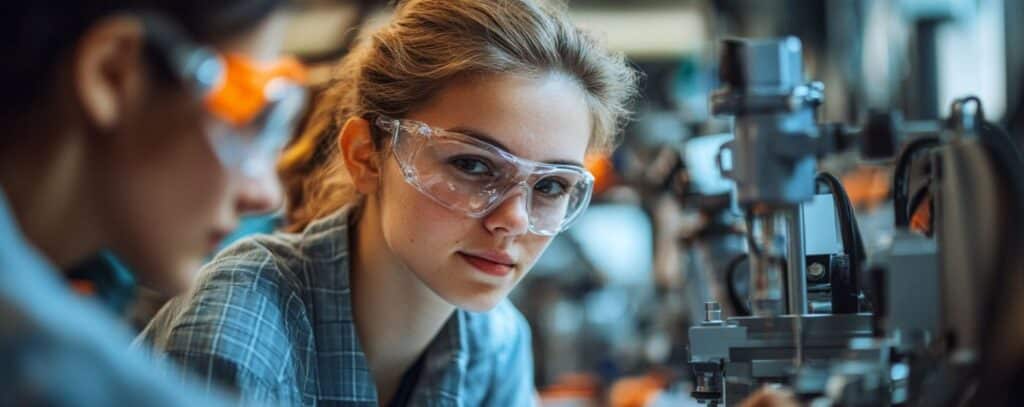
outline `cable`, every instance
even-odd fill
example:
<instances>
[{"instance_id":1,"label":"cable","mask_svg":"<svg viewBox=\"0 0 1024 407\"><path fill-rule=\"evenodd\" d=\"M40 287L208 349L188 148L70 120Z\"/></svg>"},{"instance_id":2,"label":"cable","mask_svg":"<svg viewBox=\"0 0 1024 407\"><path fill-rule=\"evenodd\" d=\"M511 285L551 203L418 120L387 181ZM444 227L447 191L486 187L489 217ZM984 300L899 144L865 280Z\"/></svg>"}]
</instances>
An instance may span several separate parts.
<instances>
[{"instance_id":1,"label":"cable","mask_svg":"<svg viewBox=\"0 0 1024 407\"><path fill-rule=\"evenodd\" d=\"M821 172L816 177L816 182L824 183L829 189L829 193L833 196L840 225L844 251L850 258L851 274L855 276L861 265L866 259L866 251L856 218L852 203L840 180L828 172Z\"/></svg>"},{"instance_id":2,"label":"cable","mask_svg":"<svg viewBox=\"0 0 1024 407\"><path fill-rule=\"evenodd\" d=\"M916 139L908 144L902 151L897 160L893 176L894 208L895 226L904 228L909 227L911 210L909 206L907 172L915 156L920 152L926 149L938 146L940 142L939 138L934 136L929 136Z\"/></svg>"},{"instance_id":3,"label":"cable","mask_svg":"<svg viewBox=\"0 0 1024 407\"><path fill-rule=\"evenodd\" d=\"M846 274L841 273L832 275L832 291L833 313L852 313L857 312L861 309L862 295L865 291L859 282L861 268L866 260L866 252L853 207L849 198L839 179L827 172L820 172L815 179L816 184L821 183L827 186L835 204L837 216L839 221L843 247L843 251L848 260L849 267Z\"/></svg>"},{"instance_id":4,"label":"cable","mask_svg":"<svg viewBox=\"0 0 1024 407\"><path fill-rule=\"evenodd\" d=\"M752 254L759 256L762 254L762 250L753 237L754 229L754 220L752 212L753 211L748 209L745 214L745 220L747 229L744 234L746 238L749 249Z\"/></svg>"}]
</instances>

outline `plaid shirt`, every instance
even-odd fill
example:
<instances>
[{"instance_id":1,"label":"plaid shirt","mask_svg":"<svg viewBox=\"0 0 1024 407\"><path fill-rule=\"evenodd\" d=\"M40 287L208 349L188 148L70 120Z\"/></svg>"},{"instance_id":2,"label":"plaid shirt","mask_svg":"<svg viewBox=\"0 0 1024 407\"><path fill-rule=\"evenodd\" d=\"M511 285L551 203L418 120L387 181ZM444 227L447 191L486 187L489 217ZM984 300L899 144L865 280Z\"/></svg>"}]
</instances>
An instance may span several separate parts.
<instances>
[{"instance_id":1,"label":"plaid shirt","mask_svg":"<svg viewBox=\"0 0 1024 407\"><path fill-rule=\"evenodd\" d=\"M174 299L159 313L139 337L209 381L236 389L244 400L287 405L379 405L376 388L355 330L351 304L348 232L349 207L311 225L301 234L262 235L234 244L204 268L200 283L190 294ZM529 326L518 311L507 300L488 313L473 313L457 310L427 348L422 370L411 395L410 404L420 406L517 406L534 404L533 371Z\"/></svg>"}]
</instances>

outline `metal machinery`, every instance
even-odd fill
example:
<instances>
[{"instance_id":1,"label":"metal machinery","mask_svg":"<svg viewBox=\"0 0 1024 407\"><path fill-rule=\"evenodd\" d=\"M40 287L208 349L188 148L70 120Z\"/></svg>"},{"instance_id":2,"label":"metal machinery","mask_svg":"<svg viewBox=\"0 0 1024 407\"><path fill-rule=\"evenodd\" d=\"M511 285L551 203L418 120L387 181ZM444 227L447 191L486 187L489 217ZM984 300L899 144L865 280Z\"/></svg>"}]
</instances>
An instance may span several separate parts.
<instances>
[{"instance_id":1,"label":"metal machinery","mask_svg":"<svg viewBox=\"0 0 1024 407\"><path fill-rule=\"evenodd\" d=\"M746 214L750 274L749 292L751 317L732 317L724 321L717 317L718 303L709 303L705 323L690 329L691 362L697 381L694 396L699 399L730 404L743 399L765 382L784 382L804 365L835 358L844 352L850 339L871 337L871 317L859 313L853 276L849 271L832 273L833 298L841 300L832 306L834 314L812 314L808 312L807 267L805 251L805 206L815 202L816 156L827 145L815 117L815 110L822 100L824 87L819 83L803 83L800 41L792 37L781 40L756 41L726 40L723 44L720 78L724 87L712 95L712 113L735 115L734 140L722 148L720 162L724 174L735 180L737 199ZM820 278L819 264L815 263L814 278Z\"/></svg>"},{"instance_id":2,"label":"metal machinery","mask_svg":"<svg viewBox=\"0 0 1024 407\"><path fill-rule=\"evenodd\" d=\"M1021 158L1006 136L985 120L981 105L975 97L954 102L949 119L935 124L928 136L916 136L893 115L873 115L859 132L815 122L815 108L822 102L823 85L803 82L800 41L792 37L778 40L725 40L722 45L720 76L722 87L711 95L712 113L733 116L734 138L718 152L723 174L735 180L735 195L746 217L749 261L749 315L721 319L721 304L707 302L704 322L689 329L690 363L696 380L693 396L712 405L735 405L765 383L788 385L802 400L827 405L935 405L963 397L987 355L993 329L985 325L996 301L1005 301L1007 295L988 295L1000 288L995 282L1006 269L1001 262L1019 240L1013 236L1019 211ZM816 173L816 158L860 143L862 157L875 158L894 155L898 140L906 139L895 174L897 234L889 250L866 261L852 209L844 208L842 199L829 200L815 192L823 177ZM928 236L906 232L910 213L923 204L930 208ZM808 249L831 236L841 241L845 251ZM830 187L833 196L845 197L834 177Z\"/></svg>"}]
</instances>

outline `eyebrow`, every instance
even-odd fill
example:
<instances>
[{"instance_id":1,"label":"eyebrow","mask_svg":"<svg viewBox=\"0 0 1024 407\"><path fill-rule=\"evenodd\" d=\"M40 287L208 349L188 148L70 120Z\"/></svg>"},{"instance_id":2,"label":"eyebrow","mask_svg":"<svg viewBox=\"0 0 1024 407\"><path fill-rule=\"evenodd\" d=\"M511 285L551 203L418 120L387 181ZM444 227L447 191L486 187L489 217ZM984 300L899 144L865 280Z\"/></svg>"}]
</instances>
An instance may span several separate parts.
<instances>
[{"instance_id":1,"label":"eyebrow","mask_svg":"<svg viewBox=\"0 0 1024 407\"><path fill-rule=\"evenodd\" d=\"M471 128L463 127L456 127L451 129L445 130L451 132L458 133L472 137L492 145L508 153L519 156L504 145L492 137L485 133ZM577 161L569 160L549 160L543 162L549 164L574 166L584 168L583 164Z\"/></svg>"}]
</instances>

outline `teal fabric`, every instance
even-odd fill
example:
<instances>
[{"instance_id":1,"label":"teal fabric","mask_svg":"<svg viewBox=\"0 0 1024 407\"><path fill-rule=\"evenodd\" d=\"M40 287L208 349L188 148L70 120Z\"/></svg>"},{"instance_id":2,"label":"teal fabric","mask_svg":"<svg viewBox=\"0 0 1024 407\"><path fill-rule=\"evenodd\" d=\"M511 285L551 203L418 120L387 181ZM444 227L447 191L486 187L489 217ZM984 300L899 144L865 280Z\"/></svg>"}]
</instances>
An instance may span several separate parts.
<instances>
[{"instance_id":1,"label":"teal fabric","mask_svg":"<svg viewBox=\"0 0 1024 407\"><path fill-rule=\"evenodd\" d=\"M141 352L129 348L131 337L128 329L97 302L82 298L70 291L60 273L30 245L24 240L0 190L0 367L0 405L93 406L215 406L228 404L208 389L199 390L190 378L184 383L169 379L166 375L181 375L172 367L148 358Z\"/></svg>"}]
</instances>

